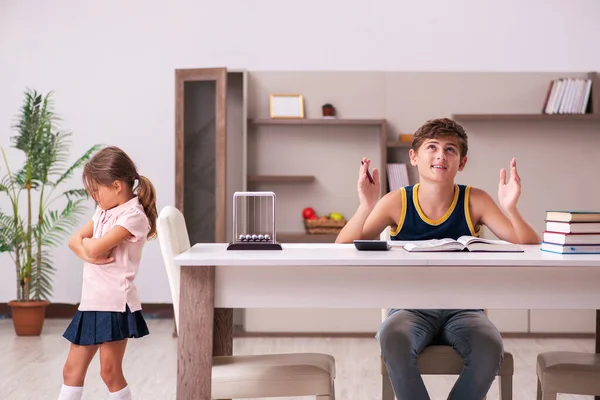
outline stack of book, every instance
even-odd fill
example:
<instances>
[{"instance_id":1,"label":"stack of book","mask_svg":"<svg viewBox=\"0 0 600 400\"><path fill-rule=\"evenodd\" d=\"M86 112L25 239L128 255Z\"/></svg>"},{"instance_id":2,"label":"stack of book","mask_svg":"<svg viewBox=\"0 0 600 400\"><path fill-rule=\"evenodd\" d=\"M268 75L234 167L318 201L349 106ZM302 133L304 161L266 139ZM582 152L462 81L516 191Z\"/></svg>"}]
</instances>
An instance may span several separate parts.
<instances>
[{"instance_id":1,"label":"stack of book","mask_svg":"<svg viewBox=\"0 0 600 400\"><path fill-rule=\"evenodd\" d=\"M590 102L589 103L592 84L592 79L560 78L551 82L546 96L546 100L542 110L546 114L584 114L589 110Z\"/></svg>"},{"instance_id":2,"label":"stack of book","mask_svg":"<svg viewBox=\"0 0 600 400\"><path fill-rule=\"evenodd\" d=\"M409 180L408 175L407 168L406 164L402 163L387 163L387 172L389 188L390 191L393 191L405 186L409 186Z\"/></svg>"},{"instance_id":3,"label":"stack of book","mask_svg":"<svg viewBox=\"0 0 600 400\"><path fill-rule=\"evenodd\" d=\"M551 252L563 254L583 254L600 253L600 211L546 211L546 224L541 245L541 250Z\"/></svg>"}]
</instances>

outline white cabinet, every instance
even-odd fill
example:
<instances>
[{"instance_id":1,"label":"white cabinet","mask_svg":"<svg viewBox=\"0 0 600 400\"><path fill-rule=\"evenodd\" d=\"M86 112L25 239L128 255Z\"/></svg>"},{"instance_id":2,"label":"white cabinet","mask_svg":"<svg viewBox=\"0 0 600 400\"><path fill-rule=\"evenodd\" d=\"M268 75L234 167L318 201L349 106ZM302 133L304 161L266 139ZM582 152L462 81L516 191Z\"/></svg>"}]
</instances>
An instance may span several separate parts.
<instances>
[{"instance_id":1,"label":"white cabinet","mask_svg":"<svg viewBox=\"0 0 600 400\"><path fill-rule=\"evenodd\" d=\"M530 310L530 332L533 333L594 333L596 324L596 314L595 310Z\"/></svg>"}]
</instances>

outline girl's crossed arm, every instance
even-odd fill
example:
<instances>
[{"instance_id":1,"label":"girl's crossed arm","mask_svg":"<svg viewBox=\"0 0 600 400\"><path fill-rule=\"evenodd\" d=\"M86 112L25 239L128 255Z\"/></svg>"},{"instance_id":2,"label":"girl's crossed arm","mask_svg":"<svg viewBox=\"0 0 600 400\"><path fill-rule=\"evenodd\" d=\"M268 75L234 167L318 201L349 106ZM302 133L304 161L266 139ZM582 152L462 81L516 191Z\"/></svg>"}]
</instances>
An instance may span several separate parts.
<instances>
[{"instance_id":1,"label":"girl's crossed arm","mask_svg":"<svg viewBox=\"0 0 600 400\"><path fill-rule=\"evenodd\" d=\"M70 249L81 259L92 264L105 264L114 261L114 258L109 256L107 251L104 256L95 256L89 253L84 246L84 240L90 240L93 236L94 221L90 221L71 237L68 244Z\"/></svg>"},{"instance_id":2,"label":"girl's crossed arm","mask_svg":"<svg viewBox=\"0 0 600 400\"><path fill-rule=\"evenodd\" d=\"M88 255L93 258L108 258L112 249L113 249L122 242L132 237L132 235L125 227L116 224L112 229L100 238L84 238L82 241L83 248Z\"/></svg>"}]
</instances>

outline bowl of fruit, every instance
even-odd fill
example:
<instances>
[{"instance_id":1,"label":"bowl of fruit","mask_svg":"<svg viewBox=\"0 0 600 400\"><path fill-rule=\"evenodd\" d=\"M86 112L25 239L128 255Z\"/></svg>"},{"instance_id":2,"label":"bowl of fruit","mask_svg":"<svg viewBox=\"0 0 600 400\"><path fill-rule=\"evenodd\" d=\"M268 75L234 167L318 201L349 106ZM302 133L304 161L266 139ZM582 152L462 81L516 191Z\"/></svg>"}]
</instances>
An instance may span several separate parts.
<instances>
[{"instance_id":1,"label":"bowl of fruit","mask_svg":"<svg viewBox=\"0 0 600 400\"><path fill-rule=\"evenodd\" d=\"M312 207L307 207L302 211L302 215L304 222L305 230L307 234L338 234L347 222L342 214L338 212L331 212L328 214L319 216Z\"/></svg>"}]
</instances>

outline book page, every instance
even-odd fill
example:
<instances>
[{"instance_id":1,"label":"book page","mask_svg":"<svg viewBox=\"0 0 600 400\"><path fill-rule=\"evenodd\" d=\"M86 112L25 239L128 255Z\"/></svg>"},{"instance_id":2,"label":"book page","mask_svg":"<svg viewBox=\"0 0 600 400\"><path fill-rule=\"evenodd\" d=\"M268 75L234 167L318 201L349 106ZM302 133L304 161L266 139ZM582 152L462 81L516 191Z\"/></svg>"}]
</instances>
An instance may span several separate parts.
<instances>
[{"instance_id":1,"label":"book page","mask_svg":"<svg viewBox=\"0 0 600 400\"><path fill-rule=\"evenodd\" d=\"M481 243L493 245L502 245L511 244L511 243L503 240L491 239L487 239L471 236L462 236L457 239L457 241L465 246L467 246L472 243Z\"/></svg>"},{"instance_id":2,"label":"book page","mask_svg":"<svg viewBox=\"0 0 600 400\"><path fill-rule=\"evenodd\" d=\"M464 249L464 245L452 239L446 238L448 239L436 239L417 241L413 241L403 246L408 251L447 251L460 250Z\"/></svg>"}]
</instances>

